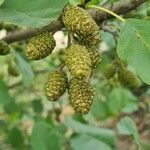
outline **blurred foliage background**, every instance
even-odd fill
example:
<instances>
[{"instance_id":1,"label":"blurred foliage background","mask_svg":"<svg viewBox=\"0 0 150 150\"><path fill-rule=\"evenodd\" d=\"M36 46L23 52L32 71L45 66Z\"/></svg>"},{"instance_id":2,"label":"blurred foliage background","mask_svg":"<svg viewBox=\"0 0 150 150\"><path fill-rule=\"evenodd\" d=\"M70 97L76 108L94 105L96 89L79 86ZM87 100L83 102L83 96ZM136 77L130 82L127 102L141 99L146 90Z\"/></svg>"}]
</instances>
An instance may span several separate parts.
<instances>
[{"instance_id":1,"label":"blurred foliage background","mask_svg":"<svg viewBox=\"0 0 150 150\"><path fill-rule=\"evenodd\" d=\"M58 102L49 102L46 98L43 91L45 80L49 72L53 70L63 62L63 50L67 45L67 36L65 32L61 31L56 32L54 36L57 42L57 46L51 56L39 61L30 61L25 57L24 52L28 40L17 42L10 44L11 53L6 56L0 56L0 150L93 150L113 150L117 149L128 150L133 150L137 149L150 150L150 143L149 145L150 138L150 87L141 81L141 87L136 90L129 89L121 85L117 78L116 74L108 80L105 76L105 69L113 62L116 57L116 43L118 37L111 33L105 30L101 31L102 41L99 47L99 52L101 53L102 61L101 63L95 71L91 81L96 90L96 95L90 112L86 115L82 116L76 115L69 104L67 94L63 95ZM135 18L150 21L150 6L148 2L137 9L124 15L124 18ZM0 22L0 37L4 36L9 33L18 30L24 29L24 27L19 26L8 23L6 18L6 22ZM113 29L116 33L122 28L122 24L113 19L106 22L104 24ZM111 0L107 3L112 3L117 0ZM45 18L45 24L48 22ZM100 1L92 1L94 3ZM131 66L127 66L132 70ZM57 5L57 0L54 5ZM4 5L5 8L8 5ZM26 24L30 24L28 21Z\"/></svg>"}]
</instances>

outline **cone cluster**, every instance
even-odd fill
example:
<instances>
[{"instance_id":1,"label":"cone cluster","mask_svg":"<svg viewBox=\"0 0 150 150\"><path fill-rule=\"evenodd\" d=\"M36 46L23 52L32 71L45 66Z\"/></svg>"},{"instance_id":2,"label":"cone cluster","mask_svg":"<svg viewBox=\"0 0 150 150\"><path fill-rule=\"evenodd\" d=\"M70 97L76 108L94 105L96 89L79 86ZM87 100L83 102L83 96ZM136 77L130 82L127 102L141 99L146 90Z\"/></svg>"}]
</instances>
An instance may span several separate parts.
<instances>
[{"instance_id":1,"label":"cone cluster","mask_svg":"<svg viewBox=\"0 0 150 150\"><path fill-rule=\"evenodd\" d=\"M107 79L116 78L118 79L118 81L120 84L121 85L127 88L134 89L138 88L141 84L141 82L137 75L132 71L127 68L127 63L125 61L121 60L118 59L118 60L113 61L112 63L107 65L104 71L104 75Z\"/></svg>"},{"instance_id":2,"label":"cone cluster","mask_svg":"<svg viewBox=\"0 0 150 150\"><path fill-rule=\"evenodd\" d=\"M48 100L52 101L56 101L67 91L69 95L69 101L75 112L79 114L84 114L88 113L92 104L94 95L94 89L90 83L90 78L94 68L96 68L100 61L100 58L97 49L98 45L100 41L99 28L95 22L87 12L82 8L75 6L67 5L64 9L62 15L62 20L66 29L67 29L69 33L73 34L74 40L72 40L70 45L64 50L64 58L63 62L67 69L59 68L55 70L57 71L50 72L46 81L44 90L46 96ZM30 40L27 46L25 53L28 58L32 60L38 60L46 57L51 54L55 46L55 41L53 37L50 33L46 32L47 33L38 34ZM68 72L70 80L68 78L66 72L64 71L69 71ZM76 39L75 41L75 36L77 40L78 38L78 43Z\"/></svg>"},{"instance_id":3,"label":"cone cluster","mask_svg":"<svg viewBox=\"0 0 150 150\"><path fill-rule=\"evenodd\" d=\"M67 5L64 10L62 16L63 22L67 30L72 33L75 38L76 43L74 43L70 46L68 48L65 53L65 59L66 65L68 69L72 76L72 78L69 83L68 91L70 104L71 104L75 112L79 114L84 114L88 113L92 104L94 95L94 90L89 80L87 80L91 74L92 70L97 67L100 61L100 57L97 50L98 45L100 41L99 28L96 23L91 17L84 9L77 6L75 6Z\"/></svg>"},{"instance_id":4,"label":"cone cluster","mask_svg":"<svg viewBox=\"0 0 150 150\"><path fill-rule=\"evenodd\" d=\"M93 100L95 94L94 89L90 83L90 79L92 75L93 71L98 65L101 59L97 49L98 49L98 45L101 41L100 36L100 29L96 23L88 13L87 11L82 8L78 6L73 6L69 4L63 9L62 16L62 21L65 27L71 36L71 40L68 43L68 47L64 51L64 57L60 58L64 61L63 62L66 67L64 72L64 67L57 68L55 71L49 73L48 77L46 81L44 91L46 96L48 100L53 101L57 101L67 90L69 97L69 101L74 110L78 114L87 114L90 110ZM33 60L39 60L44 58L50 55L55 47L56 43L54 38L52 34L48 32L42 32L44 33L39 33L32 38L30 40L25 50L25 53L28 59ZM116 74L118 80L123 86L134 89L140 86L140 83L138 77L132 71L128 70L126 64L116 62L111 64L105 69L104 74L107 79L112 79ZM6 42L0 40L0 55L5 55L9 53L10 49ZM13 64L9 64L8 71L10 75L17 76L20 75L18 71Z\"/></svg>"}]
</instances>

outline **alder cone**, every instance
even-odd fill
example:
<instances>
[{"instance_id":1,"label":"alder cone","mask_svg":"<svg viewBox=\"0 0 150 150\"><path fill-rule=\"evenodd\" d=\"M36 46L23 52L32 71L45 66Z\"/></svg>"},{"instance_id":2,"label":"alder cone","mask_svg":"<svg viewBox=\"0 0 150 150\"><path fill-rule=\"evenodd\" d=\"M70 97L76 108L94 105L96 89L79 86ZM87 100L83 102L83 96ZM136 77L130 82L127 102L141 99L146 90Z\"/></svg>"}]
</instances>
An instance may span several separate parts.
<instances>
[{"instance_id":1,"label":"alder cone","mask_svg":"<svg viewBox=\"0 0 150 150\"><path fill-rule=\"evenodd\" d=\"M25 51L27 57L32 60L39 60L48 56L52 53L52 51L54 48L56 44L52 34L48 32L44 32L46 33L38 34L32 38L31 39L29 43L28 42L27 47Z\"/></svg>"},{"instance_id":2,"label":"alder cone","mask_svg":"<svg viewBox=\"0 0 150 150\"><path fill-rule=\"evenodd\" d=\"M131 71L125 68L121 68L118 72L118 78L121 84L124 86L128 87L132 89L138 88L140 85L140 81L136 75Z\"/></svg>"},{"instance_id":3,"label":"alder cone","mask_svg":"<svg viewBox=\"0 0 150 150\"><path fill-rule=\"evenodd\" d=\"M87 48L88 51L90 55L91 61L91 65L93 69L97 67L101 60L100 56L97 49L95 48Z\"/></svg>"},{"instance_id":4,"label":"alder cone","mask_svg":"<svg viewBox=\"0 0 150 150\"><path fill-rule=\"evenodd\" d=\"M72 106L75 112L75 113L80 114L87 114L89 111L93 101L94 95L94 90L92 86L91 87L90 83L80 79L74 78L72 79L71 80L69 84L69 89L68 91L69 95L69 99L70 103Z\"/></svg>"},{"instance_id":5,"label":"alder cone","mask_svg":"<svg viewBox=\"0 0 150 150\"><path fill-rule=\"evenodd\" d=\"M84 9L77 6L75 6L67 5L64 10L62 16L65 27L70 31L74 33L79 36L82 42L82 44L85 44L89 46L97 45L100 41L99 30L99 28L96 23L92 18Z\"/></svg>"},{"instance_id":6,"label":"alder cone","mask_svg":"<svg viewBox=\"0 0 150 150\"><path fill-rule=\"evenodd\" d=\"M46 82L45 87L45 95L47 96L48 100L55 101L56 101L60 98L59 97L63 95L66 90L67 86L68 86L68 82L67 75L66 76L65 72L61 71L55 71L51 73L50 73Z\"/></svg>"},{"instance_id":7,"label":"alder cone","mask_svg":"<svg viewBox=\"0 0 150 150\"><path fill-rule=\"evenodd\" d=\"M13 76L15 77L19 76L19 70L16 65L15 63L11 62L8 67L8 73Z\"/></svg>"},{"instance_id":8,"label":"alder cone","mask_svg":"<svg viewBox=\"0 0 150 150\"><path fill-rule=\"evenodd\" d=\"M70 72L74 77L81 78L86 77L90 74L91 68L91 61L90 56L85 46L77 45L79 44L73 44L75 45L71 45L65 52L65 59L66 65L68 68Z\"/></svg>"},{"instance_id":9,"label":"alder cone","mask_svg":"<svg viewBox=\"0 0 150 150\"><path fill-rule=\"evenodd\" d=\"M10 49L8 45L5 41L0 41L0 55L6 55L10 53Z\"/></svg>"},{"instance_id":10,"label":"alder cone","mask_svg":"<svg viewBox=\"0 0 150 150\"><path fill-rule=\"evenodd\" d=\"M100 43L100 35L98 34L94 34L90 36L85 37L87 38L84 37L80 39L82 45L85 45L89 47L96 46Z\"/></svg>"},{"instance_id":11,"label":"alder cone","mask_svg":"<svg viewBox=\"0 0 150 150\"><path fill-rule=\"evenodd\" d=\"M116 71L116 69L114 65L113 64L109 64L108 67L107 65L104 71L104 76L108 79L112 78L114 75Z\"/></svg>"}]
</instances>

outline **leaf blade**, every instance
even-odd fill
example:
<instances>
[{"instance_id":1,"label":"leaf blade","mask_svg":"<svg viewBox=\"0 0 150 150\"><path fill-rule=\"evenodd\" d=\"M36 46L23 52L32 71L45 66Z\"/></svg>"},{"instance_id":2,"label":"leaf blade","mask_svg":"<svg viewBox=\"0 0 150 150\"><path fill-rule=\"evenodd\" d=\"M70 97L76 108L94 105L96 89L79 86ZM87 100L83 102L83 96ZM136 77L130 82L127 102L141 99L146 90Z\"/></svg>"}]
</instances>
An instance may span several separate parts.
<instances>
[{"instance_id":1,"label":"leaf blade","mask_svg":"<svg viewBox=\"0 0 150 150\"><path fill-rule=\"evenodd\" d=\"M90 150L94 148L94 150L103 150L101 149L106 150L111 150L111 149L108 145L97 139L85 134L81 135L80 135L72 139L71 140L71 147L75 150L82 150L80 149L85 150Z\"/></svg>"},{"instance_id":2,"label":"leaf blade","mask_svg":"<svg viewBox=\"0 0 150 150\"><path fill-rule=\"evenodd\" d=\"M150 77L149 79L150 73L150 50L150 37L148 36L150 33L150 29L149 31L150 26L150 22L146 21L143 21L135 19L129 19L129 20L125 25L122 30L119 36L119 38L117 46L117 51L119 58L123 59L128 61L128 62L135 70L140 77L145 83L150 84Z\"/></svg>"},{"instance_id":3,"label":"leaf blade","mask_svg":"<svg viewBox=\"0 0 150 150\"><path fill-rule=\"evenodd\" d=\"M102 128L94 127L80 123L68 117L65 120L65 125L71 128L76 132L82 134L80 133L86 134L84 133L88 134L93 135L97 137L103 142L112 146L113 147L115 147L116 142L116 138L114 132L110 129L106 129Z\"/></svg>"},{"instance_id":4,"label":"leaf blade","mask_svg":"<svg viewBox=\"0 0 150 150\"><path fill-rule=\"evenodd\" d=\"M39 27L47 25L52 21L56 19L57 19L63 8L68 2L68 0L61 1L45 0L42 1L40 0L33 1L29 0L23 1L25 0L12 0L14 1L9 0L5 0L5 1L0 7L0 21L7 22L17 25L21 26L34 27Z\"/></svg>"}]
</instances>

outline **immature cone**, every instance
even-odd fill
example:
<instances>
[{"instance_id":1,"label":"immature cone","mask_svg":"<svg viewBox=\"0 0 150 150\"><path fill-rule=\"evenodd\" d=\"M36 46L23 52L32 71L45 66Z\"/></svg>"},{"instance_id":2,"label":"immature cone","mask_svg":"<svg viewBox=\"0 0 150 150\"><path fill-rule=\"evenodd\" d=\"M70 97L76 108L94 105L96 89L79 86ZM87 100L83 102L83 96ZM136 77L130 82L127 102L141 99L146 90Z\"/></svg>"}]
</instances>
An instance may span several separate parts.
<instances>
[{"instance_id":1,"label":"immature cone","mask_svg":"<svg viewBox=\"0 0 150 150\"><path fill-rule=\"evenodd\" d=\"M10 32L16 29L16 26L12 24L1 22L0 23L0 30L4 29L8 32Z\"/></svg>"},{"instance_id":2,"label":"immature cone","mask_svg":"<svg viewBox=\"0 0 150 150\"><path fill-rule=\"evenodd\" d=\"M84 37L80 39L82 45L85 45L89 47L96 46L100 43L100 35L98 34L94 34L90 36L85 37L87 38Z\"/></svg>"},{"instance_id":3,"label":"immature cone","mask_svg":"<svg viewBox=\"0 0 150 150\"><path fill-rule=\"evenodd\" d=\"M75 6L67 5L64 10L62 16L65 27L70 31L78 35L80 38L82 42L82 44L85 44L89 46L97 45L100 41L99 30L99 28L96 23L92 18L84 9L77 6Z\"/></svg>"},{"instance_id":4,"label":"immature cone","mask_svg":"<svg viewBox=\"0 0 150 150\"><path fill-rule=\"evenodd\" d=\"M91 61L90 56L85 46L77 45L79 44L73 44L75 45L71 45L65 52L65 57L66 65L69 69L70 73L75 77L80 78L86 77L90 74L91 68L90 69L91 65Z\"/></svg>"},{"instance_id":5,"label":"immature cone","mask_svg":"<svg viewBox=\"0 0 150 150\"><path fill-rule=\"evenodd\" d=\"M11 75L15 77L19 76L19 70L16 65L15 62L13 62L13 61L9 63L8 66L8 73Z\"/></svg>"},{"instance_id":6,"label":"immature cone","mask_svg":"<svg viewBox=\"0 0 150 150\"><path fill-rule=\"evenodd\" d=\"M27 46L26 50L25 51L27 57L32 60L39 60L48 56L52 53L52 51L54 48L56 44L54 39L51 33L47 32L40 34L38 34L32 38L31 39Z\"/></svg>"},{"instance_id":7,"label":"immature cone","mask_svg":"<svg viewBox=\"0 0 150 150\"><path fill-rule=\"evenodd\" d=\"M121 68L118 72L118 78L121 84L132 89L138 88L140 85L140 81L136 75L131 71L125 68Z\"/></svg>"},{"instance_id":8,"label":"immature cone","mask_svg":"<svg viewBox=\"0 0 150 150\"><path fill-rule=\"evenodd\" d=\"M8 45L5 41L0 41L0 55L6 55L10 53L10 49Z\"/></svg>"},{"instance_id":9,"label":"immature cone","mask_svg":"<svg viewBox=\"0 0 150 150\"><path fill-rule=\"evenodd\" d=\"M83 81L85 80L80 80L76 78L75 78L71 79L71 80L69 84L69 89L68 91L69 95L69 99L70 103L72 106L74 110L77 114L87 114L89 111L93 101L94 94L94 90L92 86L91 87L90 83Z\"/></svg>"},{"instance_id":10,"label":"immature cone","mask_svg":"<svg viewBox=\"0 0 150 150\"><path fill-rule=\"evenodd\" d=\"M146 13L147 13L147 16L150 16L150 8L149 8Z\"/></svg>"},{"instance_id":11,"label":"immature cone","mask_svg":"<svg viewBox=\"0 0 150 150\"><path fill-rule=\"evenodd\" d=\"M101 60L100 56L97 49L95 48L87 48L88 51L90 55L91 61L91 65L93 69L97 67Z\"/></svg>"},{"instance_id":12,"label":"immature cone","mask_svg":"<svg viewBox=\"0 0 150 150\"><path fill-rule=\"evenodd\" d=\"M63 94L66 90L68 83L67 75L62 71L55 71L51 73L50 73L46 82L45 89L45 94L49 100L53 101L57 101L59 98L59 97L63 95Z\"/></svg>"},{"instance_id":13,"label":"immature cone","mask_svg":"<svg viewBox=\"0 0 150 150\"><path fill-rule=\"evenodd\" d=\"M104 71L104 76L108 79L112 78L114 75L116 71L116 69L114 65L112 64L108 64L110 65L107 65Z\"/></svg>"}]
</instances>

